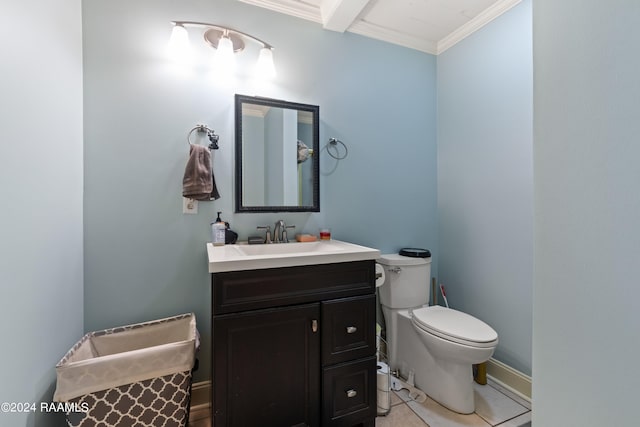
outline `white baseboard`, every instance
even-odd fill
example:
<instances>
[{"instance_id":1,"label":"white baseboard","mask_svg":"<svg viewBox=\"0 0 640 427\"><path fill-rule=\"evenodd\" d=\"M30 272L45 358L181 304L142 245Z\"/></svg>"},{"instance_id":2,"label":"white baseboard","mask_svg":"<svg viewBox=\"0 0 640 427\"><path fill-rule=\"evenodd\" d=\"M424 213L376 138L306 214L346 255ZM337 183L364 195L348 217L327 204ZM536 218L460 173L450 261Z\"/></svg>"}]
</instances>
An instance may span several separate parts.
<instances>
[{"instance_id":1,"label":"white baseboard","mask_svg":"<svg viewBox=\"0 0 640 427\"><path fill-rule=\"evenodd\" d=\"M531 402L531 395L532 381L530 377L499 361L492 358L487 363L487 376L492 380L524 399ZM192 384L191 407L191 411L202 411L206 410L210 407L211 385L211 381L203 381Z\"/></svg>"},{"instance_id":2,"label":"white baseboard","mask_svg":"<svg viewBox=\"0 0 640 427\"><path fill-rule=\"evenodd\" d=\"M532 382L531 377L526 375L507 365L492 358L487 363L487 376L491 378L491 379L531 403L531 398Z\"/></svg>"}]
</instances>

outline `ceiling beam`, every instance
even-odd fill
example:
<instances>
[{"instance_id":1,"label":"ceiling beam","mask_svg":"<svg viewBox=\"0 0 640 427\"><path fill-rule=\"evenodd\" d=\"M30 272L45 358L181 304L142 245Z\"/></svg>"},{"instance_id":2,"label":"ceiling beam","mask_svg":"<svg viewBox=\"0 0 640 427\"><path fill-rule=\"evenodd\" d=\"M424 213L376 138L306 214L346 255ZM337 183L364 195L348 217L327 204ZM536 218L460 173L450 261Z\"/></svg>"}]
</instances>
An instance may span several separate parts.
<instances>
[{"instance_id":1,"label":"ceiling beam","mask_svg":"<svg viewBox=\"0 0 640 427\"><path fill-rule=\"evenodd\" d=\"M357 18L361 12L369 2L371 0L323 0L320 6L323 26L326 29L339 32L343 32L348 29Z\"/></svg>"}]
</instances>

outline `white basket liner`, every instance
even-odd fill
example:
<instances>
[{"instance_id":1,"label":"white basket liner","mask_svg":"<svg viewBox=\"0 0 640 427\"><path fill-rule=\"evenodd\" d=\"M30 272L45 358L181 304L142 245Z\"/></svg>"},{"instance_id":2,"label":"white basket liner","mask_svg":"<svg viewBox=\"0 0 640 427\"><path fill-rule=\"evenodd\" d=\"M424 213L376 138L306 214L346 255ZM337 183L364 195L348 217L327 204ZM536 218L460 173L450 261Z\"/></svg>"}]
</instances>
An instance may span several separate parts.
<instances>
[{"instance_id":1,"label":"white basket liner","mask_svg":"<svg viewBox=\"0 0 640 427\"><path fill-rule=\"evenodd\" d=\"M168 318L89 333L82 337L56 366L57 385L53 401L64 402L79 396L149 379L191 370L194 366L195 354L199 344L195 315L191 313Z\"/></svg>"}]
</instances>

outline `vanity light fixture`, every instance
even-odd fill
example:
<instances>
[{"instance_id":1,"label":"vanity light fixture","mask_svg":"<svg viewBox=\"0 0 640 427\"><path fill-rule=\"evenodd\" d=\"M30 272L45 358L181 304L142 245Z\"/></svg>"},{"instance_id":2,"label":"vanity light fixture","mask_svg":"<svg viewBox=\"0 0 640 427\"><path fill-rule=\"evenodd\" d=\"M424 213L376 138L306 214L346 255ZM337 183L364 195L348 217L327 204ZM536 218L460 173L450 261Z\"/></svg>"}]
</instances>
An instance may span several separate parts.
<instances>
[{"instance_id":1,"label":"vanity light fixture","mask_svg":"<svg viewBox=\"0 0 640 427\"><path fill-rule=\"evenodd\" d=\"M262 45L256 67L258 77L269 79L275 77L276 72L273 60L273 46L256 37L234 29L218 25L201 22L189 21L171 21L174 26L169 43L170 52L174 58L181 59L188 56L191 49L189 44L187 26L204 27L204 41L217 50L214 59L217 67L222 67L227 73L233 70L235 61L234 54L243 51L245 47L245 40L250 40Z\"/></svg>"}]
</instances>

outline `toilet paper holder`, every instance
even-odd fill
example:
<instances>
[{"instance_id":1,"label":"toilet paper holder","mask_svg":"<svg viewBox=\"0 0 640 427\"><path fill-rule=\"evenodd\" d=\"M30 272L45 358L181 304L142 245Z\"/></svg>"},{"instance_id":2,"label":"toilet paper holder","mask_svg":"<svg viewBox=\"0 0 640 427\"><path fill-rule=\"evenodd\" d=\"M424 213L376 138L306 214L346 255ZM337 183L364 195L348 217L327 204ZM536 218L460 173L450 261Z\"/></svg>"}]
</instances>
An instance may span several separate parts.
<instances>
[{"instance_id":1,"label":"toilet paper holder","mask_svg":"<svg viewBox=\"0 0 640 427\"><path fill-rule=\"evenodd\" d=\"M391 377L388 357L386 352L387 344L385 340L379 335L376 336L377 348L377 416L385 416L389 414L391 409Z\"/></svg>"}]
</instances>

